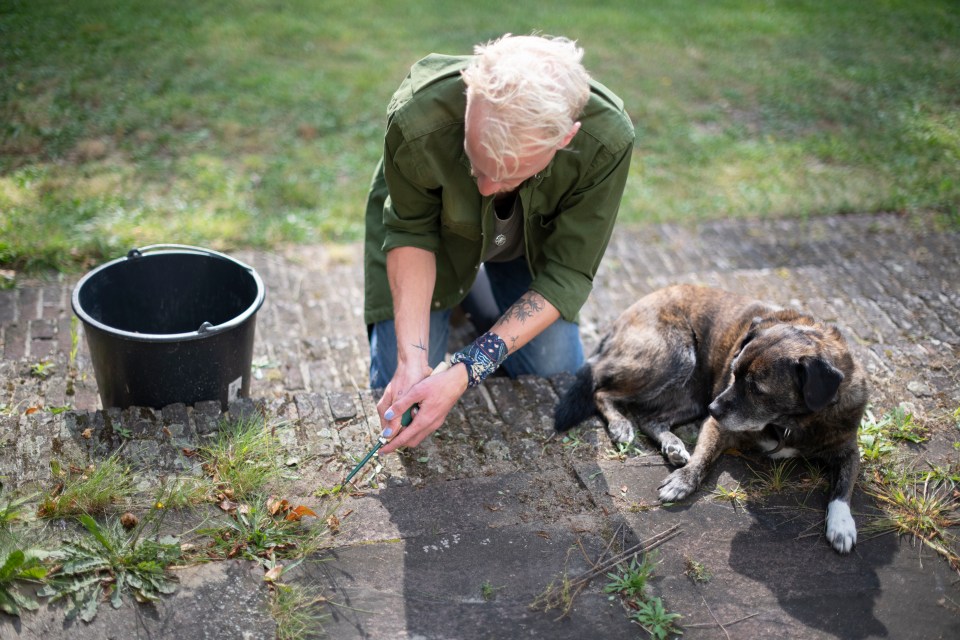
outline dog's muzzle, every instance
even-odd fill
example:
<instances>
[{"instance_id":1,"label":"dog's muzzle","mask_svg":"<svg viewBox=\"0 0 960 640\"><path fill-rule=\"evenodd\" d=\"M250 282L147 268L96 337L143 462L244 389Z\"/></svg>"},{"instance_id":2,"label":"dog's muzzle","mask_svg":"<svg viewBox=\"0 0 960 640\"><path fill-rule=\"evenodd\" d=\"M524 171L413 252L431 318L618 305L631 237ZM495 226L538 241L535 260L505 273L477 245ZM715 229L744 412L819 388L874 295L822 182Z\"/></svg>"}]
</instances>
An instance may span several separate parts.
<instances>
[{"instance_id":1,"label":"dog's muzzle","mask_svg":"<svg viewBox=\"0 0 960 640\"><path fill-rule=\"evenodd\" d=\"M709 415L725 430L736 432L744 432L760 430L767 424L768 420L759 420L756 416L744 415L742 404L735 401L735 396L731 398L733 394L721 393L707 408Z\"/></svg>"},{"instance_id":2,"label":"dog's muzzle","mask_svg":"<svg viewBox=\"0 0 960 640\"><path fill-rule=\"evenodd\" d=\"M729 409L729 403L720 401L722 400L722 396L718 396L707 408L708 414L718 422L722 422Z\"/></svg>"}]
</instances>

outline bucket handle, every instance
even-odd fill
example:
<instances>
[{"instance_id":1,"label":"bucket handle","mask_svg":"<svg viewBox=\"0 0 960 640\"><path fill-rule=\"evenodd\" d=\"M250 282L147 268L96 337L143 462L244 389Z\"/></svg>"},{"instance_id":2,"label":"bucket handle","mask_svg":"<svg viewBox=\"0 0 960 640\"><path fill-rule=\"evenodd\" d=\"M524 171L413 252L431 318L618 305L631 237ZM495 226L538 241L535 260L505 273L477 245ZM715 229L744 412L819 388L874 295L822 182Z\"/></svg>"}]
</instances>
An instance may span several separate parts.
<instances>
[{"instance_id":1,"label":"bucket handle","mask_svg":"<svg viewBox=\"0 0 960 640\"><path fill-rule=\"evenodd\" d=\"M139 257L144 254L152 251L173 249L211 256L214 256L237 264L247 270L253 272L253 268L239 260L220 252L205 248L190 245L176 244L168 244L160 243L132 249L127 254L128 259Z\"/></svg>"}]
</instances>

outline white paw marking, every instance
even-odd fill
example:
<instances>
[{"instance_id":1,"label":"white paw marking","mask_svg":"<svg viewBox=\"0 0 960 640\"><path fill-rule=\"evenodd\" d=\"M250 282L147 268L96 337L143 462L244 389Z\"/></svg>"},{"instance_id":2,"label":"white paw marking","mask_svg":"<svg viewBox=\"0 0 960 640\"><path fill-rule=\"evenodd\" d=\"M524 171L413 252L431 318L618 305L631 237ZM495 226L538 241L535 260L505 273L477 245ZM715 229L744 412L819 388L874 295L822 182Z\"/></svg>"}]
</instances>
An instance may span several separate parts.
<instances>
[{"instance_id":1,"label":"white paw marking","mask_svg":"<svg viewBox=\"0 0 960 640\"><path fill-rule=\"evenodd\" d=\"M675 443L667 443L663 445L662 450L663 454L667 457L670 463L676 466L684 466L689 460L690 456L685 447L680 441Z\"/></svg>"},{"instance_id":2,"label":"white paw marking","mask_svg":"<svg viewBox=\"0 0 960 640\"><path fill-rule=\"evenodd\" d=\"M856 543L857 535L856 527L848 503L838 499L830 502L827 509L826 526L826 536L834 548L841 553L848 553Z\"/></svg>"},{"instance_id":3,"label":"white paw marking","mask_svg":"<svg viewBox=\"0 0 960 640\"><path fill-rule=\"evenodd\" d=\"M675 502L688 496L694 492L697 487L689 478L685 468L681 468L670 474L661 485L659 489L659 499L663 502Z\"/></svg>"},{"instance_id":4,"label":"white paw marking","mask_svg":"<svg viewBox=\"0 0 960 640\"><path fill-rule=\"evenodd\" d=\"M786 447L768 457L772 459L778 459L795 458L799 456L799 452L797 449Z\"/></svg>"}]
</instances>

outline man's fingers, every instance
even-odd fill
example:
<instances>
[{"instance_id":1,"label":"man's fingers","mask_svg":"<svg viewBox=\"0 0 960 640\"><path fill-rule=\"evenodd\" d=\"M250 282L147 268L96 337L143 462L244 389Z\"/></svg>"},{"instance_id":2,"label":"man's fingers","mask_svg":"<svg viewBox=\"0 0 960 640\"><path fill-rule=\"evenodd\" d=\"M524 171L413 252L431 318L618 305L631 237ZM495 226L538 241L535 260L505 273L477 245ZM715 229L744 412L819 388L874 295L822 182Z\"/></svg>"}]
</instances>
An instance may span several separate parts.
<instances>
[{"instance_id":1,"label":"man's fingers","mask_svg":"<svg viewBox=\"0 0 960 640\"><path fill-rule=\"evenodd\" d=\"M402 447L414 448L422 442L428 434L421 431L414 431L405 429L395 438L386 445L380 449L379 454L390 454Z\"/></svg>"},{"instance_id":2,"label":"man's fingers","mask_svg":"<svg viewBox=\"0 0 960 640\"><path fill-rule=\"evenodd\" d=\"M404 429L396 433L394 433L388 443L381 448L379 454L388 454L393 452L400 447L409 446L414 446L410 444L411 438L415 435L413 431L409 429Z\"/></svg>"},{"instance_id":3,"label":"man's fingers","mask_svg":"<svg viewBox=\"0 0 960 640\"><path fill-rule=\"evenodd\" d=\"M416 414L418 407L418 403L413 403L407 404L403 398L398 398L395 403L387 408L383 415L384 419L392 424L399 418L398 426L405 427L411 423L413 418Z\"/></svg>"},{"instance_id":4,"label":"man's fingers","mask_svg":"<svg viewBox=\"0 0 960 640\"><path fill-rule=\"evenodd\" d=\"M381 454L389 454L401 447L408 447L412 448L417 446L433 431L419 424L414 426L411 422L411 426L394 432L389 436L383 435L390 440L380 451ZM414 407L413 414L416 418L416 407Z\"/></svg>"}]
</instances>

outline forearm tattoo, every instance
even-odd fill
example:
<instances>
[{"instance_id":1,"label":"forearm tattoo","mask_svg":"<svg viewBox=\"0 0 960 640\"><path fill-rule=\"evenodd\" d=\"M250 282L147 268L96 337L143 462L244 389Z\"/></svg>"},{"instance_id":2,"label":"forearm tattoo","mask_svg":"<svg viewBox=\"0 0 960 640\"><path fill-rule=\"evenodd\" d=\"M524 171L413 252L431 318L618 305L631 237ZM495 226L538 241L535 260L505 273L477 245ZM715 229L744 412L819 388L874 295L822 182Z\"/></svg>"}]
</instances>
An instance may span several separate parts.
<instances>
[{"instance_id":1,"label":"forearm tattoo","mask_svg":"<svg viewBox=\"0 0 960 640\"><path fill-rule=\"evenodd\" d=\"M538 293L532 291L526 293L518 300L508 310L507 314L512 317L523 323L543 311L545 307L545 299Z\"/></svg>"}]
</instances>

